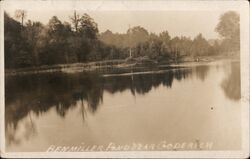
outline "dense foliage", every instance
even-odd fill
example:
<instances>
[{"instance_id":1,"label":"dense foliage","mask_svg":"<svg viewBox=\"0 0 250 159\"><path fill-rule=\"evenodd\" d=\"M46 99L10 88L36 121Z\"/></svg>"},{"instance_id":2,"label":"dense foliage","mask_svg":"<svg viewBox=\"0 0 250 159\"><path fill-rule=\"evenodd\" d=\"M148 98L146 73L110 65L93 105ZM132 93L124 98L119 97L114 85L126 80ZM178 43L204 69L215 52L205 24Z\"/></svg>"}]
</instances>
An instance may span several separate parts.
<instances>
[{"instance_id":1,"label":"dense foliage","mask_svg":"<svg viewBox=\"0 0 250 159\"><path fill-rule=\"evenodd\" d=\"M4 32L5 36L4 40L5 48L5 68L17 68L47 65L76 63L83 62L118 59L127 59L132 51L132 57L147 57L155 60L162 61L186 56L191 57L213 55L217 55L222 52L235 51L239 50L239 20L238 15L234 12L230 12L223 14L216 29L224 38L222 42L215 40L212 43L204 38L200 32L194 39L184 36L171 38L168 31L163 31L158 35L154 33L150 33L144 28L140 26L129 28L127 32L123 34L117 33L113 33L109 30L99 34L97 23L87 14L79 15L74 12L74 15L70 18L70 22L62 22L54 15L46 25L38 22L27 20L25 24L25 19L27 15L26 11L18 10L15 17L20 20L20 22L12 18L6 13L4 15Z\"/></svg>"},{"instance_id":2,"label":"dense foliage","mask_svg":"<svg viewBox=\"0 0 250 159\"><path fill-rule=\"evenodd\" d=\"M225 13L220 17L220 21L215 29L220 35L223 39L223 41L221 45L221 48L226 52L232 52L239 51L240 49L240 19L239 15L236 12L230 11Z\"/></svg>"}]
</instances>

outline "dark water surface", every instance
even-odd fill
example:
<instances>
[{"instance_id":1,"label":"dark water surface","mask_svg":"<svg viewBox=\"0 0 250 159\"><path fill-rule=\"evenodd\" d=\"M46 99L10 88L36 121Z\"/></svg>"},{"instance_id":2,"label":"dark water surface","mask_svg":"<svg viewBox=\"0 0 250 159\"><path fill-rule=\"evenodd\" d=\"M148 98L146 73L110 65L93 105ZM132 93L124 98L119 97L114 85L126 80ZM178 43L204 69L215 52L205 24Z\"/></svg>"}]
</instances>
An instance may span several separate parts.
<instances>
[{"instance_id":1,"label":"dark water surface","mask_svg":"<svg viewBox=\"0 0 250 159\"><path fill-rule=\"evenodd\" d=\"M46 151L50 145L67 146L82 145L107 145L111 142L115 144L120 145L135 143L148 144L156 144L161 142L172 143L212 143L212 149L217 150L235 150L241 148L241 116L240 93L240 66L239 62L222 62L215 62L203 65L196 66L192 65L184 68L140 73L133 72L120 75L103 75L92 73L57 73L33 75L15 76L11 76L5 77L5 121L6 151Z\"/></svg>"}]
</instances>

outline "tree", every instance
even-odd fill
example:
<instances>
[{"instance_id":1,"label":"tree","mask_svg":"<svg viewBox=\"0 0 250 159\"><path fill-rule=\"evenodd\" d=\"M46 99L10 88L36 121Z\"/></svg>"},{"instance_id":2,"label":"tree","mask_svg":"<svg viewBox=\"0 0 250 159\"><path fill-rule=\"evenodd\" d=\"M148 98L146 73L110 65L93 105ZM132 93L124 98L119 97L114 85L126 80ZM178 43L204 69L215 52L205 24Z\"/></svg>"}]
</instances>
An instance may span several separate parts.
<instances>
[{"instance_id":1,"label":"tree","mask_svg":"<svg viewBox=\"0 0 250 159\"><path fill-rule=\"evenodd\" d=\"M23 28L23 24L25 17L26 19L27 13L25 10L16 10L15 12L15 16L17 19L21 19L21 24Z\"/></svg>"},{"instance_id":2,"label":"tree","mask_svg":"<svg viewBox=\"0 0 250 159\"><path fill-rule=\"evenodd\" d=\"M80 22L80 18L79 14L75 13L77 12L75 10L74 13L73 17L70 17L71 22L73 23L75 32L79 31L78 30L78 27Z\"/></svg>"},{"instance_id":3,"label":"tree","mask_svg":"<svg viewBox=\"0 0 250 159\"><path fill-rule=\"evenodd\" d=\"M220 52L221 46L218 41L215 41L211 48L212 49L212 53L215 55L218 55Z\"/></svg>"},{"instance_id":4,"label":"tree","mask_svg":"<svg viewBox=\"0 0 250 159\"><path fill-rule=\"evenodd\" d=\"M171 52L174 54L177 54L179 50L180 42L180 38L178 37L173 37L175 38L171 39L170 44L171 48Z\"/></svg>"},{"instance_id":5,"label":"tree","mask_svg":"<svg viewBox=\"0 0 250 159\"><path fill-rule=\"evenodd\" d=\"M42 23L29 20L24 25L24 20L27 13L23 10L16 10L16 17L22 20L19 22L10 17L4 12L4 32L5 36L4 40L5 50L5 68L13 68L70 63L106 60L111 59L124 59L128 57L130 50L133 58L148 56L142 59L150 58L159 61L171 62L173 59L177 60L184 56L200 56L214 54L224 49L228 51L228 47L232 50L239 47L239 20L234 12L225 13L221 18L221 20L216 29L224 39L221 43L211 46L205 38L200 34L196 36L193 40L188 37L183 36L171 38L167 30L160 33L161 34L150 33L144 28L140 26L136 26L128 29L126 33L113 33L109 30L108 30L98 35L98 27L96 22L88 14L78 15L74 10L74 16L70 18L71 24L67 22L61 22L55 15L50 19L47 25L43 25ZM227 27L233 25L233 28Z\"/></svg>"},{"instance_id":6,"label":"tree","mask_svg":"<svg viewBox=\"0 0 250 159\"><path fill-rule=\"evenodd\" d=\"M239 21L240 19L239 14L233 11L229 11L221 15L219 22L216 27L215 29L216 33L217 31L223 39L225 44L226 42L228 46L229 47L224 48L224 51L230 52L231 51L239 51L240 47L240 26Z\"/></svg>"},{"instance_id":7,"label":"tree","mask_svg":"<svg viewBox=\"0 0 250 159\"><path fill-rule=\"evenodd\" d=\"M128 42L128 43L130 47L134 47L139 43L147 41L148 37L148 35L149 35L147 30L145 28L138 26L136 26L132 28L129 28L127 31L128 40L127 38Z\"/></svg>"},{"instance_id":8,"label":"tree","mask_svg":"<svg viewBox=\"0 0 250 159\"><path fill-rule=\"evenodd\" d=\"M199 33L194 39L192 45L192 52L194 56L199 56L208 55L210 53L209 50L210 46L206 39L203 37L201 33Z\"/></svg>"},{"instance_id":9,"label":"tree","mask_svg":"<svg viewBox=\"0 0 250 159\"><path fill-rule=\"evenodd\" d=\"M105 43L106 44L116 46L117 48L121 48L122 49L126 48L130 46L129 43L129 36L127 34L113 33L109 30L104 31L106 32L101 33L98 37L98 39Z\"/></svg>"},{"instance_id":10,"label":"tree","mask_svg":"<svg viewBox=\"0 0 250 159\"><path fill-rule=\"evenodd\" d=\"M20 23L16 21L12 18L8 16L9 15L5 13L4 16L4 32L5 36L4 41L5 48L4 46L5 52L5 67L7 68L11 68L26 67L31 66L32 62L32 58L30 54L30 45L28 44L26 39L23 33L24 33Z\"/></svg>"},{"instance_id":11,"label":"tree","mask_svg":"<svg viewBox=\"0 0 250 159\"><path fill-rule=\"evenodd\" d=\"M70 48L70 43L69 39L71 38L72 34L71 28L69 23L65 22L63 23L55 16L53 16L49 21L49 22L46 27L45 39L44 48L42 48L41 57L40 57L42 61L43 64L57 64L68 63L69 61L69 55L72 50Z\"/></svg>"},{"instance_id":12,"label":"tree","mask_svg":"<svg viewBox=\"0 0 250 159\"><path fill-rule=\"evenodd\" d=\"M98 28L96 21L95 23L94 21L89 15L85 13L80 19L80 23L79 30L80 34L86 38L91 39L95 39L97 38Z\"/></svg>"},{"instance_id":13,"label":"tree","mask_svg":"<svg viewBox=\"0 0 250 159\"><path fill-rule=\"evenodd\" d=\"M60 36L60 34L63 28L63 25L61 21L55 16L54 16L49 20L48 27L48 35L56 37L56 36Z\"/></svg>"},{"instance_id":14,"label":"tree","mask_svg":"<svg viewBox=\"0 0 250 159\"><path fill-rule=\"evenodd\" d=\"M4 47L5 65L6 68L14 68L15 66L15 59L18 52L19 44L21 37L21 24L13 19L5 12L4 13Z\"/></svg>"},{"instance_id":15,"label":"tree","mask_svg":"<svg viewBox=\"0 0 250 159\"><path fill-rule=\"evenodd\" d=\"M30 20L29 19L24 30L23 37L24 35L28 45L29 45L32 58L34 59L33 62L34 65L38 65L39 63L39 46L38 48L39 42L40 42L42 37L42 33L44 29L44 27L42 23L38 22L33 22Z\"/></svg>"},{"instance_id":16,"label":"tree","mask_svg":"<svg viewBox=\"0 0 250 159\"><path fill-rule=\"evenodd\" d=\"M163 32L162 32L159 34L159 38L164 42L167 44L169 43L171 38L168 32L169 31L165 31Z\"/></svg>"},{"instance_id":17,"label":"tree","mask_svg":"<svg viewBox=\"0 0 250 159\"><path fill-rule=\"evenodd\" d=\"M220 21L215 29L222 37L228 39L239 38L239 30L240 32L239 25L239 14L233 11L230 11L225 13L220 17Z\"/></svg>"},{"instance_id":18,"label":"tree","mask_svg":"<svg viewBox=\"0 0 250 159\"><path fill-rule=\"evenodd\" d=\"M111 45L115 45L115 41L117 40L115 36L110 30L107 30L99 35L99 39L107 44Z\"/></svg>"}]
</instances>

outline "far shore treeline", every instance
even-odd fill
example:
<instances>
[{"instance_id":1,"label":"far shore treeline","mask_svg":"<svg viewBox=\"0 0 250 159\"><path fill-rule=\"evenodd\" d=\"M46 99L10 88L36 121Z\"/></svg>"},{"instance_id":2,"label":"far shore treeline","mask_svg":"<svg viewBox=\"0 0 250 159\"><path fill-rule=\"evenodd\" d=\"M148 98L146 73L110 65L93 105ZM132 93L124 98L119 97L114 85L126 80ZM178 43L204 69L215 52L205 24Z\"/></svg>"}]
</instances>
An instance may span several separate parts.
<instances>
[{"instance_id":1,"label":"far shore treeline","mask_svg":"<svg viewBox=\"0 0 250 159\"><path fill-rule=\"evenodd\" d=\"M145 57L159 62L184 57L221 56L235 55L239 54L240 45L239 14L233 11L228 11L221 16L215 30L222 38L210 40L204 38L202 33L197 33L196 37L192 39L184 36L178 37L171 37L166 29L159 34L151 33L141 26L135 26L128 28L127 32L123 34L119 33L114 33L109 30L99 33L98 28L98 24L87 14L80 15L72 11L72 16L68 22L62 22L55 16L51 17L47 25L37 21L26 20L28 13L24 10L17 10L14 17L10 17L5 11L4 16L4 44L5 68L10 69L47 65L81 63L95 61L122 59L132 58Z\"/></svg>"}]
</instances>

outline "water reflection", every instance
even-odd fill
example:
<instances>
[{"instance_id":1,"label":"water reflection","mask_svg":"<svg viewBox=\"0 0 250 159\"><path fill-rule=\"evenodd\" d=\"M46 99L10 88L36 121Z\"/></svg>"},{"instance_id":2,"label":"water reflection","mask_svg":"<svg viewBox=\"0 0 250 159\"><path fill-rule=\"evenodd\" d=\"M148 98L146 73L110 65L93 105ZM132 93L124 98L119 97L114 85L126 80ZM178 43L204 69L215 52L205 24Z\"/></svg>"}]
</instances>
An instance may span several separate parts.
<instances>
[{"instance_id":1,"label":"water reflection","mask_svg":"<svg viewBox=\"0 0 250 159\"><path fill-rule=\"evenodd\" d=\"M198 78L203 81L204 81L209 71L209 67L206 65L200 65L202 66L197 66L194 68L196 73L197 78Z\"/></svg>"},{"instance_id":2,"label":"water reflection","mask_svg":"<svg viewBox=\"0 0 250 159\"><path fill-rule=\"evenodd\" d=\"M211 66L204 65L191 68L174 69L159 73L134 74L123 76L110 76L104 77L99 74L93 73L86 73L68 74L60 73L33 75L20 76L6 77L5 82L5 120L6 142L7 146L13 144L17 145L35 135L38 133L36 126L33 121L32 117L38 117L46 113L51 109L55 109L57 113L60 117L64 118L68 111L80 104L81 106L81 113L83 122L88 111L93 114L98 111L98 107L102 104L104 92L108 92L114 94L128 90L135 96L138 95L144 95L150 92L153 88L157 89L161 85L170 90L175 81L178 82L193 76L197 77L200 81L204 82ZM239 67L232 66L231 69L232 70L228 77L223 82L222 87L227 97L231 99L238 100L240 97L239 76Z\"/></svg>"},{"instance_id":3,"label":"water reflection","mask_svg":"<svg viewBox=\"0 0 250 159\"><path fill-rule=\"evenodd\" d=\"M241 90L240 83L241 85L240 76L240 64L235 62L230 65L230 70L226 78L222 81L221 86L225 94L229 99L237 101L240 100L241 96Z\"/></svg>"},{"instance_id":4,"label":"water reflection","mask_svg":"<svg viewBox=\"0 0 250 159\"><path fill-rule=\"evenodd\" d=\"M157 87L161 84L167 87L171 87L174 79L180 80L187 77L192 72L188 69L181 70L171 70L161 74L142 74L130 76L117 76L101 77L96 74L89 74L85 73L81 74L54 74L32 75L17 77L8 77L6 80L6 94L5 98L6 107L7 123L10 121L14 123L14 127L19 119L27 115L29 111L34 112L37 116L47 111L52 106L56 108L58 114L63 118L68 109L75 106L78 100L85 101L88 103L88 109L94 113L97 109L98 105L102 102L103 94L104 90L113 94L117 92L122 92L128 89L137 94L144 94L149 92L153 87ZM8 114L12 114L9 117ZM8 111L14 112L10 113Z\"/></svg>"},{"instance_id":5,"label":"water reflection","mask_svg":"<svg viewBox=\"0 0 250 159\"><path fill-rule=\"evenodd\" d=\"M59 116L64 117L67 111L71 108L75 107L77 102L81 100L83 120L87 110L94 114L97 110L98 106L102 103L104 90L110 93L122 92L130 88L131 94L144 94L149 92L153 87L155 88L162 84L167 87L171 87L174 79L180 80L187 77L191 73L189 69L182 69L180 70L170 70L164 73L158 74L142 74L127 76L117 76L101 77L96 74L83 73L81 74L52 74L30 75L19 77L7 77L6 82L6 94L5 98L6 108L6 132L7 144L15 143L18 144L20 139L14 139L15 132L18 128L18 122L27 116L32 112L37 116L47 112L51 107L55 107ZM26 133L34 133L35 127L32 123L32 118L29 123L27 120L27 126L23 135L26 136L32 135ZM87 104L85 107L84 103L85 101Z\"/></svg>"}]
</instances>

